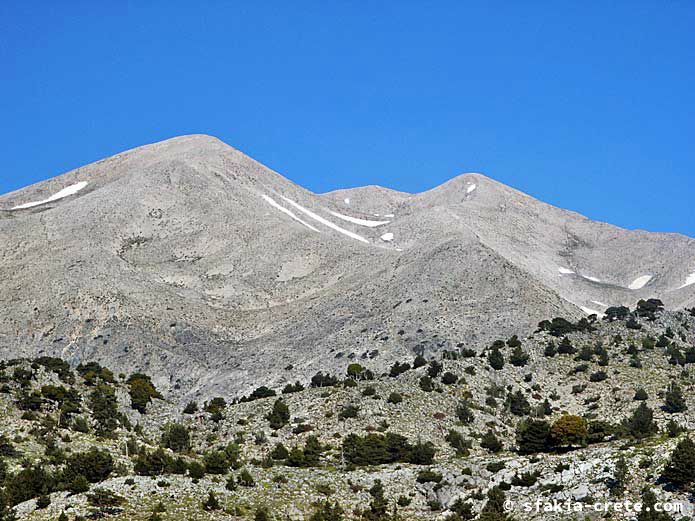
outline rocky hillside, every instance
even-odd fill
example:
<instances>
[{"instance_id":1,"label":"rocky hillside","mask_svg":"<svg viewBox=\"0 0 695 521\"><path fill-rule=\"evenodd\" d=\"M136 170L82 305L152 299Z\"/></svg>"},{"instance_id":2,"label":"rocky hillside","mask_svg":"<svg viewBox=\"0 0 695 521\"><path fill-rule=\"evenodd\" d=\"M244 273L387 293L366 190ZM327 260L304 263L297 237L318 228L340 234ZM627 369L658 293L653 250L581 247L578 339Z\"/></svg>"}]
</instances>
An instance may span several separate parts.
<instances>
[{"instance_id":1,"label":"rocky hillside","mask_svg":"<svg viewBox=\"0 0 695 521\"><path fill-rule=\"evenodd\" d=\"M250 392L260 376L276 387L288 382L284 366L291 360L297 376L307 378L320 370L339 371L346 358L370 359L382 370L421 351L433 357L460 344L485 344L500 336L531 333L542 317L561 315L575 320L614 305L633 305L638 299L656 296L671 310L695 305L695 241L687 237L619 229L543 203L479 174L464 174L435 189L417 195L370 186L317 196L214 138L194 134L131 150L0 198L0 357L57 356L76 364L95 360L117 372L146 371L164 395L184 400Z\"/></svg>"},{"instance_id":2,"label":"rocky hillside","mask_svg":"<svg viewBox=\"0 0 695 521\"><path fill-rule=\"evenodd\" d=\"M247 519L264 520L415 520L596 519L608 517L593 508L605 501L679 504L680 514L613 512L611 519L666 520L692 518L695 481L695 416L695 311L665 312L660 300L641 300L636 308L607 308L605 318L542 320L532 334L505 336L479 346L463 342L446 349L403 357L383 371L377 357L336 358L340 370L318 372L307 379L288 359L283 370L286 386L274 386L272 376L256 378L252 391L240 399L229 393L182 405L163 396L147 373L118 374L94 362L73 367L57 358L15 359L0 364L0 499L0 520L108 519L121 520ZM526 512L523 504L569 501L582 512Z\"/></svg>"}]
</instances>

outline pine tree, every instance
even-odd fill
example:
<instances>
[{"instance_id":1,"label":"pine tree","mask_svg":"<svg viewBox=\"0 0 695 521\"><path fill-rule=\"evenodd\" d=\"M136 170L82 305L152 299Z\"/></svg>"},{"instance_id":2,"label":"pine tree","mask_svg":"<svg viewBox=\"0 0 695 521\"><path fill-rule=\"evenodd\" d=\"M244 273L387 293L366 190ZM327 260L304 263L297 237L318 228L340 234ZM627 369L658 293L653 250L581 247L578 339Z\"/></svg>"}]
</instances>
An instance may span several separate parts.
<instances>
[{"instance_id":1,"label":"pine tree","mask_svg":"<svg viewBox=\"0 0 695 521\"><path fill-rule=\"evenodd\" d=\"M610 490L610 496L619 497L623 495L625 489L627 476L628 476L628 467L625 458L621 454L615 465L615 469L613 479L609 486Z\"/></svg>"},{"instance_id":2,"label":"pine tree","mask_svg":"<svg viewBox=\"0 0 695 521\"><path fill-rule=\"evenodd\" d=\"M519 389L515 393L508 395L507 404L511 413L517 416L527 416L530 412L530 405L528 401L524 395Z\"/></svg>"},{"instance_id":3,"label":"pine tree","mask_svg":"<svg viewBox=\"0 0 695 521\"><path fill-rule=\"evenodd\" d=\"M671 455L670 460L663 472L663 478L678 487L684 489L695 484L695 444L690 438L686 437L678 444Z\"/></svg>"},{"instance_id":4,"label":"pine tree","mask_svg":"<svg viewBox=\"0 0 695 521\"><path fill-rule=\"evenodd\" d=\"M642 439L650 436L658 432L658 427L653 418L653 411L647 406L645 402L642 402L635 410L630 418L626 420L625 425L630 435L638 439Z\"/></svg>"},{"instance_id":5,"label":"pine tree","mask_svg":"<svg viewBox=\"0 0 695 521\"><path fill-rule=\"evenodd\" d=\"M549 341L546 345L543 353L545 357L554 357L557 353L557 349L554 342L553 341Z\"/></svg>"},{"instance_id":6,"label":"pine tree","mask_svg":"<svg viewBox=\"0 0 695 521\"><path fill-rule=\"evenodd\" d=\"M516 439L519 453L524 455L538 453L547 451L549 447L550 426L546 421L540 420L526 419L518 424L516 432Z\"/></svg>"},{"instance_id":7,"label":"pine tree","mask_svg":"<svg viewBox=\"0 0 695 521\"><path fill-rule=\"evenodd\" d=\"M290 419L290 412L288 407L283 400L279 399L274 402L272 411L268 414L266 418L269 422L270 427L275 430L278 430L288 423Z\"/></svg>"},{"instance_id":8,"label":"pine tree","mask_svg":"<svg viewBox=\"0 0 695 521\"><path fill-rule=\"evenodd\" d=\"M491 350L488 355L488 362L491 367L495 370L501 370L504 365L504 358L502 354L497 346L493 346Z\"/></svg>"},{"instance_id":9,"label":"pine tree","mask_svg":"<svg viewBox=\"0 0 695 521\"><path fill-rule=\"evenodd\" d=\"M575 347L572 344L568 337L564 337L560 344L558 348L558 354L575 354L577 351Z\"/></svg>"},{"instance_id":10,"label":"pine tree","mask_svg":"<svg viewBox=\"0 0 695 521\"><path fill-rule=\"evenodd\" d=\"M478 518L479 521L511 521L511 518L506 514L504 509L505 495L503 491L498 487L493 487L488 493L488 499L481 511Z\"/></svg>"},{"instance_id":11,"label":"pine tree","mask_svg":"<svg viewBox=\"0 0 695 521\"><path fill-rule=\"evenodd\" d=\"M493 453L496 453L501 451L503 447L501 442L498 439L492 430L488 430L483 436L480 443L481 447L486 449Z\"/></svg>"},{"instance_id":12,"label":"pine tree","mask_svg":"<svg viewBox=\"0 0 695 521\"><path fill-rule=\"evenodd\" d=\"M656 507L657 499L654 493L649 488L645 488L642 493L641 499L642 507L637 517L637 521L672 521L672 518L666 513L657 511Z\"/></svg>"},{"instance_id":13,"label":"pine tree","mask_svg":"<svg viewBox=\"0 0 695 521\"><path fill-rule=\"evenodd\" d=\"M514 349L510 357L510 363L517 367L522 367L528 364L529 359L529 355L523 351L520 344L513 348Z\"/></svg>"},{"instance_id":14,"label":"pine tree","mask_svg":"<svg viewBox=\"0 0 695 521\"><path fill-rule=\"evenodd\" d=\"M680 387L676 383L672 383L667 390L664 400L665 401L663 409L667 412L673 414L683 412L688 409Z\"/></svg>"}]
</instances>

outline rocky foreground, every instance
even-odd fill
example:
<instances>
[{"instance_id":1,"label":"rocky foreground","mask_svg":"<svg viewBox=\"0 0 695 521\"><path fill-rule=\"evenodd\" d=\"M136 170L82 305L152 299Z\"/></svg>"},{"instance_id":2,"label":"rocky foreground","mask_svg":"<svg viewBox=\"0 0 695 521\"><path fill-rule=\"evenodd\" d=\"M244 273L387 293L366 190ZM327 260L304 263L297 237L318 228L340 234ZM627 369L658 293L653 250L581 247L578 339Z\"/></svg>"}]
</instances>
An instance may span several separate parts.
<instances>
[{"instance_id":1,"label":"rocky foreground","mask_svg":"<svg viewBox=\"0 0 695 521\"><path fill-rule=\"evenodd\" d=\"M658 300L642 301L635 309L609 308L604 319L593 316L575 323L560 319L544 321L529 338L505 338L489 345L459 345L435 359L411 358L395 363L386 374L373 374L369 359L345 360L342 374L316 373L312 379L273 390L258 380L255 392L240 400L224 395L181 407L176 396L161 396L150 374L116 374L96 363L72 367L57 358L17 359L0 362L0 477L2 484L0 520L109 519L126 520L254 519L369 520L424 519L470 520L608 518L591 507L607 501L678 502L684 510L677 514L612 512L610 519L661 520L691 518L695 472L695 445L690 441L695 424L695 334L695 311L665 312ZM572 502L575 513L542 511L551 502ZM539 503L541 511L527 512L524 503ZM300 373L287 361L287 380Z\"/></svg>"}]
</instances>

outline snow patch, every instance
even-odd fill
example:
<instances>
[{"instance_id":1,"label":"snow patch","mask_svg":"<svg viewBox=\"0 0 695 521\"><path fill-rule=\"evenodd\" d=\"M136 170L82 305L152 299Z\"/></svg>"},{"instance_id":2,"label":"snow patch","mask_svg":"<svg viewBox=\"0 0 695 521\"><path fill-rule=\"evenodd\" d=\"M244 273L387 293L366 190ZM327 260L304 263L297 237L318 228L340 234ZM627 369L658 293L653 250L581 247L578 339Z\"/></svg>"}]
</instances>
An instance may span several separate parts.
<instances>
[{"instance_id":1,"label":"snow patch","mask_svg":"<svg viewBox=\"0 0 695 521\"><path fill-rule=\"evenodd\" d=\"M318 229L317 229L300 218L290 210L284 207L279 204L274 200L268 196L263 194L262 196L264 200L277 209L284 213L288 215L293 219L299 222L308 228L316 232L320 233Z\"/></svg>"},{"instance_id":2,"label":"snow patch","mask_svg":"<svg viewBox=\"0 0 695 521\"><path fill-rule=\"evenodd\" d=\"M609 307L608 305L599 301L592 300L591 302L600 306L605 307Z\"/></svg>"},{"instance_id":3,"label":"snow patch","mask_svg":"<svg viewBox=\"0 0 695 521\"><path fill-rule=\"evenodd\" d=\"M385 214L384 217L391 218L395 217L395 214Z\"/></svg>"},{"instance_id":4,"label":"snow patch","mask_svg":"<svg viewBox=\"0 0 695 521\"><path fill-rule=\"evenodd\" d=\"M349 197L344 199L344 203L347 205L350 205L350 199Z\"/></svg>"},{"instance_id":5,"label":"snow patch","mask_svg":"<svg viewBox=\"0 0 695 521\"><path fill-rule=\"evenodd\" d=\"M604 314L600 312L583 306L580 306L580 309L586 313L586 314L591 315L593 314L599 316L603 315Z\"/></svg>"},{"instance_id":6,"label":"snow patch","mask_svg":"<svg viewBox=\"0 0 695 521\"><path fill-rule=\"evenodd\" d=\"M466 193L469 194L476 190L477 186L475 183L470 185L469 185L466 190Z\"/></svg>"},{"instance_id":7,"label":"snow patch","mask_svg":"<svg viewBox=\"0 0 695 521\"><path fill-rule=\"evenodd\" d=\"M394 238L394 234L390 232L389 232L382 235L381 235L380 239L383 241L388 242L392 241Z\"/></svg>"},{"instance_id":8,"label":"snow patch","mask_svg":"<svg viewBox=\"0 0 695 521\"><path fill-rule=\"evenodd\" d=\"M685 283L677 289L681 289L689 286L695 284L695 273L691 273L686 279Z\"/></svg>"},{"instance_id":9,"label":"snow patch","mask_svg":"<svg viewBox=\"0 0 695 521\"><path fill-rule=\"evenodd\" d=\"M558 270L560 274L575 274L575 272L567 268L561 267L559 267Z\"/></svg>"},{"instance_id":10,"label":"snow patch","mask_svg":"<svg viewBox=\"0 0 695 521\"><path fill-rule=\"evenodd\" d=\"M391 221L375 221L363 219L356 218L338 213L339 212L330 211L329 209L329 213L336 217L337 217L348 222L362 226L371 227L375 227L384 225L389 223Z\"/></svg>"},{"instance_id":11,"label":"snow patch","mask_svg":"<svg viewBox=\"0 0 695 521\"><path fill-rule=\"evenodd\" d=\"M643 288L652 278L653 277L649 275L645 275L639 277L632 282L628 287L628 289L633 290L637 290Z\"/></svg>"},{"instance_id":12,"label":"snow patch","mask_svg":"<svg viewBox=\"0 0 695 521\"><path fill-rule=\"evenodd\" d=\"M595 277L584 275L581 276L586 279L595 282L600 283L603 282L599 279Z\"/></svg>"},{"instance_id":13,"label":"snow patch","mask_svg":"<svg viewBox=\"0 0 695 521\"><path fill-rule=\"evenodd\" d=\"M363 237L340 227L336 225L315 213L303 207L297 203L286 197L282 196L283 199L300 211L315 220L336 231L356 240L369 244L369 241Z\"/></svg>"},{"instance_id":14,"label":"snow patch","mask_svg":"<svg viewBox=\"0 0 695 521\"><path fill-rule=\"evenodd\" d=\"M33 202L27 203L13 207L12 210L31 208L51 202L73 195L77 193L87 186L88 182L82 181L67 187L61 190L55 194L44 200Z\"/></svg>"}]
</instances>

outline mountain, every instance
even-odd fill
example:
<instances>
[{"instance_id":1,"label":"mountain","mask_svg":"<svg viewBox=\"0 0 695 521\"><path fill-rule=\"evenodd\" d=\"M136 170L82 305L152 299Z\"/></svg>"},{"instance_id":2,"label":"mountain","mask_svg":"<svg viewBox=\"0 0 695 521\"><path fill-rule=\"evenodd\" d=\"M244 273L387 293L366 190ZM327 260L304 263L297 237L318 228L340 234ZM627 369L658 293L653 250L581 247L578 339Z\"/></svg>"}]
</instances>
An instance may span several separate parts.
<instances>
[{"instance_id":1,"label":"mountain","mask_svg":"<svg viewBox=\"0 0 695 521\"><path fill-rule=\"evenodd\" d=\"M198 396L243 394L260 385L280 386L299 372L307 377L319 371L342 372L349 359L378 371L413 353L432 354L461 345L478 345L519 332L532 333L539 321L556 316L577 319L615 305L634 305L640 298L659 297L671 310L695 304L695 240L684 236L626 230L545 204L480 174L464 174L430 191L411 195L375 186L313 194L213 137L195 134L140 147L0 197L0 357L55 355L71 361L95 360L124 373L142 371L152 375L157 388L182 400Z\"/></svg>"}]
</instances>

